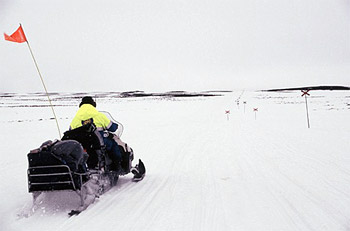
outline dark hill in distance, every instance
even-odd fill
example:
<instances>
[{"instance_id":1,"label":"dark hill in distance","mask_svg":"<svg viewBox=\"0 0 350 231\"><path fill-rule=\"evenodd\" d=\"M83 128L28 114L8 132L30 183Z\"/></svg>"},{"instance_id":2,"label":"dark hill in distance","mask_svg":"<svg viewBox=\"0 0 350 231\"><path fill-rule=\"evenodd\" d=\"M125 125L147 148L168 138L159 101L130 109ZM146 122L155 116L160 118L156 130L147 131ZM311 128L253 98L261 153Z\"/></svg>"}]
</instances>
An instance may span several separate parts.
<instances>
[{"instance_id":1,"label":"dark hill in distance","mask_svg":"<svg viewBox=\"0 0 350 231\"><path fill-rule=\"evenodd\" d=\"M276 91L285 91L302 90L335 90L350 90L350 87L340 86L311 86L309 87L300 87L292 88L274 89L264 90L262 91L267 91L271 92Z\"/></svg>"},{"instance_id":2,"label":"dark hill in distance","mask_svg":"<svg viewBox=\"0 0 350 231\"><path fill-rule=\"evenodd\" d=\"M164 97L203 97L216 96L220 96L221 91L217 91L197 92L176 91L172 91L163 93L147 93L143 91L131 91L127 92L121 92L119 95L119 97L123 98L132 97L149 97L153 96Z\"/></svg>"}]
</instances>

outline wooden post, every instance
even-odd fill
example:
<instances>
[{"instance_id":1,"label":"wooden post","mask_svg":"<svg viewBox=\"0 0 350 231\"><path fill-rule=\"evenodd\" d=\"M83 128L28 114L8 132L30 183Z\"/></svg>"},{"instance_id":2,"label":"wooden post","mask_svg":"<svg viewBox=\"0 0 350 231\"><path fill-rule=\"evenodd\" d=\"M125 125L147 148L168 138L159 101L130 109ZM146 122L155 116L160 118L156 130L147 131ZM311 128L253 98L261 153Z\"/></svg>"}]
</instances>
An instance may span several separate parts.
<instances>
[{"instance_id":1,"label":"wooden post","mask_svg":"<svg viewBox=\"0 0 350 231\"><path fill-rule=\"evenodd\" d=\"M257 117L256 117L258 109L259 108L253 108L253 110L255 113L255 121Z\"/></svg>"},{"instance_id":2,"label":"wooden post","mask_svg":"<svg viewBox=\"0 0 350 231\"><path fill-rule=\"evenodd\" d=\"M226 110L225 113L227 116L227 120L229 120L229 118L230 110Z\"/></svg>"},{"instance_id":3,"label":"wooden post","mask_svg":"<svg viewBox=\"0 0 350 231\"><path fill-rule=\"evenodd\" d=\"M303 94L301 95L305 97L306 108L307 120L308 128L310 128L309 115L308 110L307 95L310 96L309 92L308 94L309 90L302 90L302 92Z\"/></svg>"}]
</instances>

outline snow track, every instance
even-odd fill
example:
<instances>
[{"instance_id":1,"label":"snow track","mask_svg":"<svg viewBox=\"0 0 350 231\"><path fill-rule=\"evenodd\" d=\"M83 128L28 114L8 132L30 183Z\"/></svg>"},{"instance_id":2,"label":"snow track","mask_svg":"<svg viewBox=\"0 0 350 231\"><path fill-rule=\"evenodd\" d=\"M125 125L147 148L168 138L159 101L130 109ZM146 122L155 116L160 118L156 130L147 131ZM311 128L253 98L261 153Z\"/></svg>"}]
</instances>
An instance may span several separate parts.
<instances>
[{"instance_id":1,"label":"snow track","mask_svg":"<svg viewBox=\"0 0 350 231\"><path fill-rule=\"evenodd\" d=\"M68 201L73 202L73 194L66 193L62 197L56 192L45 196L43 203L47 209L45 214L41 208L29 218L16 220L12 217L20 209L19 202L29 202L30 198L22 185L15 185L16 191L13 197L6 195L10 199L2 210L4 216L9 218L1 225L7 230L45 230L49 227L54 230L202 230L350 230L350 159L349 155L350 145L348 141L350 126L348 121L350 110L343 107L345 100L349 101L348 93L324 92L318 93L320 97L310 98L311 129L306 129L305 108L299 93L263 93L246 91L242 94L237 92L220 97L174 100L141 100L117 102L119 112L116 116L125 126L123 140L128 142L135 151L135 159L140 158L144 161L148 173L142 182L131 182L132 175L120 177L118 185L103 195L85 211L78 216L67 219L66 213L75 206L65 203L65 197L71 197ZM20 164L14 166L15 158L24 157L25 149L15 157L9 157L5 161L14 167L6 176L17 173L20 180L13 181L17 184L26 184L25 168L26 159ZM239 109L234 101L238 97L248 102L245 114L242 105ZM328 110L326 104L330 99L339 110ZM260 107L256 120L252 111L252 107ZM115 107L109 100L108 104L98 103L104 108ZM224 113L228 108L232 111L228 121ZM45 135L41 140L33 139L34 146L45 140ZM34 122L22 124L29 130ZM5 180L4 187L9 187L10 182ZM16 196L25 197L19 200Z\"/></svg>"}]
</instances>

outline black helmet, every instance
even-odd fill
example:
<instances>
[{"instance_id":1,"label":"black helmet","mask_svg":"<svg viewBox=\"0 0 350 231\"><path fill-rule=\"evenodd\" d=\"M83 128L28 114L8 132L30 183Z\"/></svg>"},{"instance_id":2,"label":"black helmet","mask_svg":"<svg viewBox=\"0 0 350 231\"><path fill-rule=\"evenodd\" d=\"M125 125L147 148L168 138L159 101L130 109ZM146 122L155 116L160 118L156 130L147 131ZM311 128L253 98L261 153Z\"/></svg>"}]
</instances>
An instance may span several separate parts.
<instances>
[{"instance_id":1,"label":"black helmet","mask_svg":"<svg viewBox=\"0 0 350 231\"><path fill-rule=\"evenodd\" d=\"M84 97L83 97L81 102L79 106L80 107L84 104L89 104L95 107L96 107L96 103L91 96L86 96Z\"/></svg>"}]
</instances>

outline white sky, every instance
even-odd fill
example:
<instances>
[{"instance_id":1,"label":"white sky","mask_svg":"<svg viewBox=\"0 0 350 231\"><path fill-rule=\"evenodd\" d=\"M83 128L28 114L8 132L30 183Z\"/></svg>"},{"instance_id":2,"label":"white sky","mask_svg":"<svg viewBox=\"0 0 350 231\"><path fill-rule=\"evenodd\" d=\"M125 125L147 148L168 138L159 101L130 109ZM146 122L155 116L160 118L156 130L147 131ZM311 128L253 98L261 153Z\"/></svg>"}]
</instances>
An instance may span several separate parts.
<instances>
[{"instance_id":1,"label":"white sky","mask_svg":"<svg viewBox=\"0 0 350 231\"><path fill-rule=\"evenodd\" d=\"M21 22L49 91L117 91L138 90L153 91L186 90L192 91L222 89L255 89L329 84L350 86L350 0L91 0L87 1L77 0L0 0L0 32L13 33ZM0 43L0 92L25 92L44 91L26 44L11 43L1 38Z\"/></svg>"}]
</instances>

